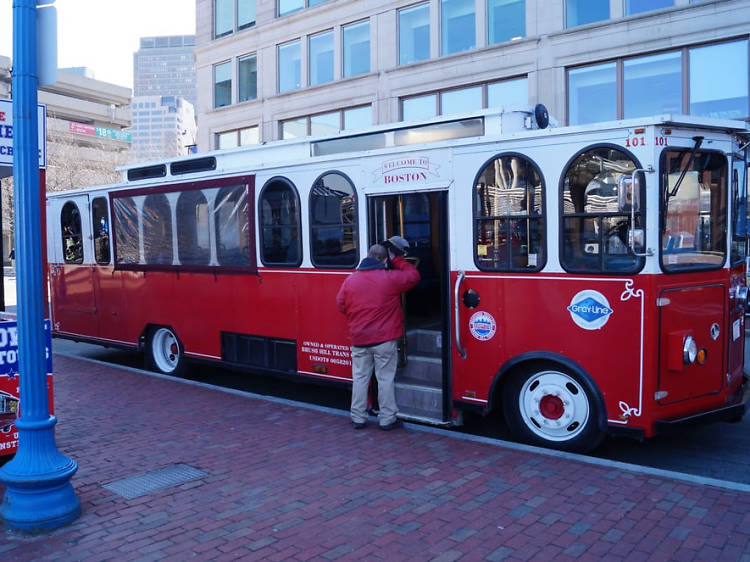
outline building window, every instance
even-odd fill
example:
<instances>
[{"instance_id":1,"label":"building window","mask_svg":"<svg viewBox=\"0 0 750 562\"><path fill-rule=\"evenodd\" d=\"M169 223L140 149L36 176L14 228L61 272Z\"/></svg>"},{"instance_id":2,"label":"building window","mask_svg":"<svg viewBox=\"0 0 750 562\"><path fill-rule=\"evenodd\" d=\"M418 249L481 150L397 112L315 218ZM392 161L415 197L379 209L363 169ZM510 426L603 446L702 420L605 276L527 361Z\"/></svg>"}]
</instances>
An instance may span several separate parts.
<instances>
[{"instance_id":1,"label":"building window","mask_svg":"<svg viewBox=\"0 0 750 562\"><path fill-rule=\"evenodd\" d=\"M401 99L402 120L407 121L429 119L438 115L443 115L480 110L487 107L492 107L528 105L528 82L526 77L484 84L405 98Z\"/></svg>"},{"instance_id":2,"label":"building window","mask_svg":"<svg viewBox=\"0 0 750 562\"><path fill-rule=\"evenodd\" d=\"M473 49L475 45L475 0L441 0L441 54L446 55Z\"/></svg>"},{"instance_id":3,"label":"building window","mask_svg":"<svg viewBox=\"0 0 750 562\"><path fill-rule=\"evenodd\" d=\"M631 15L640 13L674 6L674 0L626 0L625 7L625 11L626 15Z\"/></svg>"},{"instance_id":4,"label":"building window","mask_svg":"<svg viewBox=\"0 0 750 562\"><path fill-rule=\"evenodd\" d=\"M343 62L344 66L343 77L349 77L370 72L370 24L368 20L343 27Z\"/></svg>"},{"instance_id":5,"label":"building window","mask_svg":"<svg viewBox=\"0 0 750 562\"><path fill-rule=\"evenodd\" d=\"M617 119L617 88L616 63L606 63L569 70L568 75L569 115L569 125L575 125Z\"/></svg>"},{"instance_id":6,"label":"building window","mask_svg":"<svg viewBox=\"0 0 750 562\"><path fill-rule=\"evenodd\" d=\"M370 105L343 110L343 128L348 131L364 129L372 125L372 109Z\"/></svg>"},{"instance_id":7,"label":"building window","mask_svg":"<svg viewBox=\"0 0 750 562\"><path fill-rule=\"evenodd\" d=\"M214 108L220 108L231 104L231 92L232 88L231 77L231 63L228 61L214 66Z\"/></svg>"},{"instance_id":8,"label":"building window","mask_svg":"<svg viewBox=\"0 0 750 562\"><path fill-rule=\"evenodd\" d=\"M406 121L423 120L428 119L437 115L437 94L430 94L426 95L418 96L407 98L402 100L402 120Z\"/></svg>"},{"instance_id":9,"label":"building window","mask_svg":"<svg viewBox=\"0 0 750 562\"><path fill-rule=\"evenodd\" d=\"M312 263L317 267L336 267L355 268L358 262L358 248L357 244L358 226L355 189L349 179L339 173L331 172L325 174L315 181L310 192L310 235Z\"/></svg>"},{"instance_id":10,"label":"building window","mask_svg":"<svg viewBox=\"0 0 750 562\"><path fill-rule=\"evenodd\" d=\"M279 81L278 86L279 93L295 90L301 88L301 65L300 40L278 46L278 63L277 68Z\"/></svg>"},{"instance_id":11,"label":"building window","mask_svg":"<svg viewBox=\"0 0 750 562\"><path fill-rule=\"evenodd\" d=\"M566 0L566 27L573 27L609 19L610 15L610 0Z\"/></svg>"},{"instance_id":12,"label":"building window","mask_svg":"<svg viewBox=\"0 0 750 562\"><path fill-rule=\"evenodd\" d=\"M525 25L525 0L488 0L487 8L488 16L488 44L494 44L523 38L526 34Z\"/></svg>"},{"instance_id":13,"label":"building window","mask_svg":"<svg viewBox=\"0 0 750 562\"><path fill-rule=\"evenodd\" d=\"M256 17L256 0L214 0L214 38L218 38L246 28L254 25Z\"/></svg>"},{"instance_id":14,"label":"building window","mask_svg":"<svg viewBox=\"0 0 750 562\"><path fill-rule=\"evenodd\" d=\"M528 78L520 78L518 79L506 80L489 84L487 86L487 107L491 108L494 107L518 105L528 105Z\"/></svg>"},{"instance_id":15,"label":"building window","mask_svg":"<svg viewBox=\"0 0 750 562\"><path fill-rule=\"evenodd\" d=\"M681 55L679 51L625 60L623 64L623 92L624 118L639 117L664 113L682 113L682 99L681 95L682 77Z\"/></svg>"},{"instance_id":16,"label":"building window","mask_svg":"<svg viewBox=\"0 0 750 562\"><path fill-rule=\"evenodd\" d=\"M473 111L482 109L483 102L482 99L482 86L474 86L474 87L445 91L440 94L441 106L440 111L441 115L445 115L463 112Z\"/></svg>"},{"instance_id":17,"label":"building window","mask_svg":"<svg viewBox=\"0 0 750 562\"><path fill-rule=\"evenodd\" d=\"M508 271L531 270L540 270L545 263L544 185L541 173L534 163L520 154L509 154L494 158L481 170L475 183L474 204L475 246L475 262L480 269Z\"/></svg>"},{"instance_id":18,"label":"building window","mask_svg":"<svg viewBox=\"0 0 750 562\"><path fill-rule=\"evenodd\" d=\"M254 126L220 133L215 135L215 149L229 149L241 146L255 145L260 143L259 134L259 126Z\"/></svg>"},{"instance_id":19,"label":"building window","mask_svg":"<svg viewBox=\"0 0 750 562\"><path fill-rule=\"evenodd\" d=\"M312 7L327 0L278 0L278 15L283 16L300 10L306 7Z\"/></svg>"},{"instance_id":20,"label":"building window","mask_svg":"<svg viewBox=\"0 0 750 562\"><path fill-rule=\"evenodd\" d=\"M405 9L399 10L399 64L403 65L418 61L429 59L430 53L429 4L425 3Z\"/></svg>"},{"instance_id":21,"label":"building window","mask_svg":"<svg viewBox=\"0 0 750 562\"><path fill-rule=\"evenodd\" d=\"M281 123L281 139L289 139L300 138L310 135L316 136L337 134L342 128L342 122L344 130L357 130L372 126L372 109L370 105L366 105L327 113L287 120Z\"/></svg>"},{"instance_id":22,"label":"building window","mask_svg":"<svg viewBox=\"0 0 750 562\"><path fill-rule=\"evenodd\" d=\"M689 105L691 115L721 118L744 119L750 115L748 104L748 40L732 42L693 48L689 50L689 71L690 77L689 90L690 94ZM715 77L722 77L718 81Z\"/></svg>"},{"instance_id":23,"label":"building window","mask_svg":"<svg viewBox=\"0 0 750 562\"><path fill-rule=\"evenodd\" d=\"M261 260L266 265L298 266L301 262L301 224L299 196L293 185L284 178L276 178L269 181L264 187L259 198L260 228L260 242Z\"/></svg>"},{"instance_id":24,"label":"building window","mask_svg":"<svg viewBox=\"0 0 750 562\"><path fill-rule=\"evenodd\" d=\"M239 58L238 63L238 101L240 102L257 99L257 58L254 54Z\"/></svg>"},{"instance_id":25,"label":"building window","mask_svg":"<svg viewBox=\"0 0 750 562\"><path fill-rule=\"evenodd\" d=\"M309 37L309 82L311 86L333 81L334 56L333 49L333 31L327 31Z\"/></svg>"},{"instance_id":26,"label":"building window","mask_svg":"<svg viewBox=\"0 0 750 562\"><path fill-rule=\"evenodd\" d=\"M339 132L341 128L341 112L339 111L328 113L315 115L310 117L310 134L313 136L333 135Z\"/></svg>"},{"instance_id":27,"label":"building window","mask_svg":"<svg viewBox=\"0 0 750 562\"><path fill-rule=\"evenodd\" d=\"M636 57L571 69L568 70L568 121L572 125L665 113L686 113L697 116L738 119L746 119L750 114L748 90L748 39L684 49L640 57ZM688 100L688 107L683 107L683 99ZM717 81L716 76L721 76L723 80ZM690 69L686 74L682 68Z\"/></svg>"}]
</instances>

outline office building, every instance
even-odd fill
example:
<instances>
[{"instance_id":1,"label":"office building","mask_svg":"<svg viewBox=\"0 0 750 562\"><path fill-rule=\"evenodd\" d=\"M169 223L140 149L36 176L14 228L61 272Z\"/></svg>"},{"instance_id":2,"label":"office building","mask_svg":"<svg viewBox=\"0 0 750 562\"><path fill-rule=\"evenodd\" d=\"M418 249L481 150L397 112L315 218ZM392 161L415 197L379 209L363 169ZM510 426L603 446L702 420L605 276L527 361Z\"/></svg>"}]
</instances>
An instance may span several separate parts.
<instances>
[{"instance_id":1,"label":"office building","mask_svg":"<svg viewBox=\"0 0 750 562\"><path fill-rule=\"evenodd\" d=\"M134 97L131 104L133 125L131 129L132 143L131 154L133 161L140 162L172 157L188 153L195 144L196 128L194 109L192 105L183 98L178 96L161 96L153 95Z\"/></svg>"},{"instance_id":2,"label":"office building","mask_svg":"<svg viewBox=\"0 0 750 562\"><path fill-rule=\"evenodd\" d=\"M560 124L577 124L652 114L675 113L744 119L750 117L748 89L748 41L750 29L750 0L358 0L197 0L196 70L198 83L199 150L356 129L370 125L425 118L487 107L543 103Z\"/></svg>"},{"instance_id":3,"label":"office building","mask_svg":"<svg viewBox=\"0 0 750 562\"><path fill-rule=\"evenodd\" d=\"M140 39L140 49L133 54L134 66L133 96L137 97L146 96L171 96L185 98L191 105L196 106L196 80L194 59L195 35L178 36L145 37Z\"/></svg>"}]
</instances>

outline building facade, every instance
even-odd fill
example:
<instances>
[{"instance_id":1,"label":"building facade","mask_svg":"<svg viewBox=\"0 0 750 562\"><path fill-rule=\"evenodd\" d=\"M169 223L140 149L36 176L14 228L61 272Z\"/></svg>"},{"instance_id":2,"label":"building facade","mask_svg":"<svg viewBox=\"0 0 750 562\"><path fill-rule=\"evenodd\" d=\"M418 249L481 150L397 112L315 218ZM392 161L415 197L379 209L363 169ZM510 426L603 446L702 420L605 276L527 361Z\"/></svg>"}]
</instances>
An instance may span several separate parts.
<instances>
[{"instance_id":1,"label":"building facade","mask_svg":"<svg viewBox=\"0 0 750 562\"><path fill-rule=\"evenodd\" d=\"M198 90L197 113L200 124L198 150L207 150L329 132L497 106L544 103L560 124L577 124L650 114L677 113L744 119L750 117L748 45L750 34L750 0L357 0L196 0L197 29L195 54Z\"/></svg>"},{"instance_id":2,"label":"building facade","mask_svg":"<svg viewBox=\"0 0 750 562\"><path fill-rule=\"evenodd\" d=\"M194 106L181 97L169 95L134 96L131 106L133 124L131 130L132 141L131 156L133 161L140 162L162 158L168 158L185 154L189 151L190 147L195 146L196 128Z\"/></svg>"},{"instance_id":3,"label":"building facade","mask_svg":"<svg viewBox=\"0 0 750 562\"><path fill-rule=\"evenodd\" d=\"M134 68L133 93L134 97L147 96L171 96L185 98L191 105L196 106L196 77L194 59L195 36L191 35L178 36L145 37L140 39L140 49L133 54Z\"/></svg>"}]
</instances>

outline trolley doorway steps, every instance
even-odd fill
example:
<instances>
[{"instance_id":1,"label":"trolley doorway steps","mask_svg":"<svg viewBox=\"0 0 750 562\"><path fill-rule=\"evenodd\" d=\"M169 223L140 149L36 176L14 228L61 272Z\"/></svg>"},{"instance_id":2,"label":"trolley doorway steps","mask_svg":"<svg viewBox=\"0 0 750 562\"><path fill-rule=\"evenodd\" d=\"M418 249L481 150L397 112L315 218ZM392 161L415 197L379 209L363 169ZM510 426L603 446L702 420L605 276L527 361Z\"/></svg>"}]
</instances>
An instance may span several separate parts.
<instances>
[{"instance_id":1,"label":"trolley doorway steps","mask_svg":"<svg viewBox=\"0 0 750 562\"><path fill-rule=\"evenodd\" d=\"M442 386L443 374L441 355L441 332L437 330L427 330L422 329L407 331L407 364L397 371L395 382L396 399L400 412L403 417L435 423L443 423L443 390Z\"/></svg>"}]
</instances>

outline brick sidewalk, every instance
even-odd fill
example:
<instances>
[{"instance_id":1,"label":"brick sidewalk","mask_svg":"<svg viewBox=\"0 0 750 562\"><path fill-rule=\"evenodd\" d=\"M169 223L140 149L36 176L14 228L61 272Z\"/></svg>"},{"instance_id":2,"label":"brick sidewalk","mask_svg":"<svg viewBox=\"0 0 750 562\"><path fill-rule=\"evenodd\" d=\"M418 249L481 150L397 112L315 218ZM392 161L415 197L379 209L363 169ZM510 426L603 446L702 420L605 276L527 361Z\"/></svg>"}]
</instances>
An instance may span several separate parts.
<instances>
[{"instance_id":1,"label":"brick sidewalk","mask_svg":"<svg viewBox=\"0 0 750 562\"><path fill-rule=\"evenodd\" d=\"M507 560L600 560L750 560L750 493L739 492L464 439L448 432L420 431L413 426L387 433L370 426L361 432L351 430L348 417L197 387L118 368L56 355L54 359L58 448L80 464L73 483L83 507L83 515L71 525L44 536L26 537L0 531L0 556L9 560L235 560ZM102 486L118 480L180 464L206 472L204 477L128 500Z\"/></svg>"}]
</instances>

